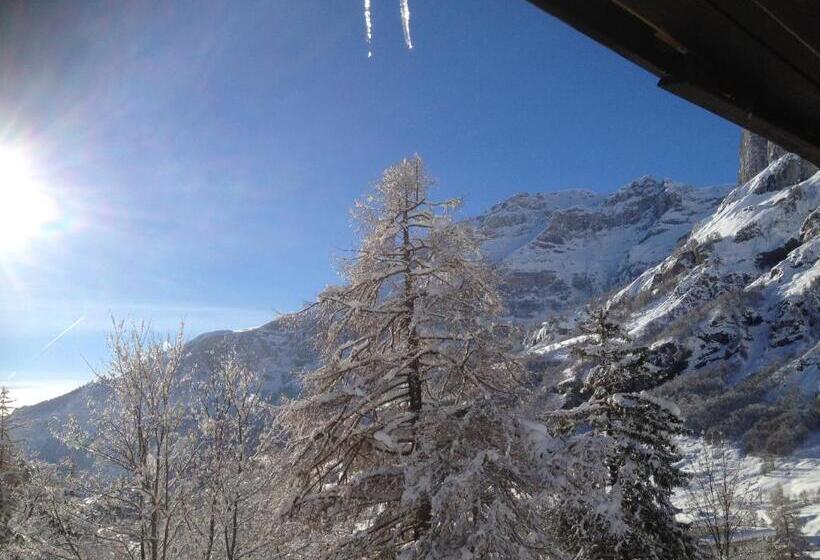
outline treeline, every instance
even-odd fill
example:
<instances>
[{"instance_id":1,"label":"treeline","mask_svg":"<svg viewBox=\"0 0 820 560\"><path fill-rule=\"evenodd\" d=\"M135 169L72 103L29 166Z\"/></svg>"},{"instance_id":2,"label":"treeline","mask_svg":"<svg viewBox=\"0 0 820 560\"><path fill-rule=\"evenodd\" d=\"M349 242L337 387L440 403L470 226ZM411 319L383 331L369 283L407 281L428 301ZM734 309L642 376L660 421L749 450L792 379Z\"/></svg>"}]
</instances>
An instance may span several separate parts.
<instances>
[{"instance_id":1,"label":"treeline","mask_svg":"<svg viewBox=\"0 0 820 560\"><path fill-rule=\"evenodd\" d=\"M386 169L373 193L354 207L363 242L343 267L344 284L326 289L307 311L320 327L316 342L322 366L301 376L301 395L275 405L265 400L259 378L230 350L212 354L202 368L183 368L186 349L181 332L173 339L156 339L146 327L115 324L111 338L111 361L97 379L108 398L93 404L88 425L72 422L60 429L61 440L95 460L94 469L78 469L68 461L55 466L19 457L9 430L0 431L0 559L274 559L278 558L401 559L675 559L726 558L695 528L678 520L672 494L690 484L674 439L685 432L675 406L649 393L666 377L603 311L593 313L583 327L585 340L575 351L583 364L582 383L566 395L521 361L512 327L502 323L497 277L481 258L479 240L469 228L450 219L459 201L432 201L427 194L431 183L418 156Z\"/></svg>"}]
</instances>

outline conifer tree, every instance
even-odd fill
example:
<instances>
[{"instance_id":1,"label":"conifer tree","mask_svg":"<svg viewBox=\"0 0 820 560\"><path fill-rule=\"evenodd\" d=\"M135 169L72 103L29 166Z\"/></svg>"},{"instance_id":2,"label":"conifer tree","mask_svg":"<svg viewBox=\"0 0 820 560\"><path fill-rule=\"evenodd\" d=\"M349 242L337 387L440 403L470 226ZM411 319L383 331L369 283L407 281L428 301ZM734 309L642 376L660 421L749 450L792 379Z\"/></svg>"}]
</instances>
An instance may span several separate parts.
<instances>
[{"instance_id":1,"label":"conifer tree","mask_svg":"<svg viewBox=\"0 0 820 560\"><path fill-rule=\"evenodd\" d=\"M633 346L629 337L618 324L612 321L605 310L596 310L580 327L587 341L575 350L576 357L590 366L582 389L588 400L577 409L579 421L602 438L604 460L608 474L604 490L617 512L621 525L602 522L590 526L575 546L580 558L592 558L672 560L700 558L701 552L685 527L675 520L677 510L670 501L675 489L687 486L687 475L675 465L681 458L673 439L685 432L677 407L647 393L663 381L663 375L649 362L649 348Z\"/></svg>"},{"instance_id":2,"label":"conifer tree","mask_svg":"<svg viewBox=\"0 0 820 560\"><path fill-rule=\"evenodd\" d=\"M15 504L15 489L20 483L22 473L19 453L12 433L13 429L13 422L11 416L13 403L7 387L0 386L0 549L12 538L12 532L9 526L9 521L12 515Z\"/></svg>"},{"instance_id":3,"label":"conifer tree","mask_svg":"<svg viewBox=\"0 0 820 560\"><path fill-rule=\"evenodd\" d=\"M288 439L283 484L294 489L282 513L310 525L316 549L308 556L330 558L546 558L550 552L537 499L545 483L519 418L513 412L520 389L520 367L506 356L491 320L502 309L491 273L481 261L477 240L468 228L453 224L448 216L458 201L432 202L428 197L429 180L417 156L386 169L373 194L354 208L364 236L360 248L343 270L346 284L324 290L315 309L323 332L319 348L323 366L302 376L302 396L286 405L278 420Z\"/></svg>"}]
</instances>

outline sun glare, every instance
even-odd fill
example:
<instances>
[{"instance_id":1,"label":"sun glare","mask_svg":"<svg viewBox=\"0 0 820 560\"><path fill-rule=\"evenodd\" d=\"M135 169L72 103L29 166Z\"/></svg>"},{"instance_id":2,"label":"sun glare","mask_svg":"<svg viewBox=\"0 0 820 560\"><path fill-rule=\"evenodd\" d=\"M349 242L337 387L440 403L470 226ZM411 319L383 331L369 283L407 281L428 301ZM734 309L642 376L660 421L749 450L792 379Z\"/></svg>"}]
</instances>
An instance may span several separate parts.
<instances>
[{"instance_id":1,"label":"sun glare","mask_svg":"<svg viewBox=\"0 0 820 560\"><path fill-rule=\"evenodd\" d=\"M46 233L47 227L59 217L59 211L56 203L48 194L37 179L36 175L26 155L22 150L0 146L0 255L6 255L23 250L35 239Z\"/></svg>"}]
</instances>

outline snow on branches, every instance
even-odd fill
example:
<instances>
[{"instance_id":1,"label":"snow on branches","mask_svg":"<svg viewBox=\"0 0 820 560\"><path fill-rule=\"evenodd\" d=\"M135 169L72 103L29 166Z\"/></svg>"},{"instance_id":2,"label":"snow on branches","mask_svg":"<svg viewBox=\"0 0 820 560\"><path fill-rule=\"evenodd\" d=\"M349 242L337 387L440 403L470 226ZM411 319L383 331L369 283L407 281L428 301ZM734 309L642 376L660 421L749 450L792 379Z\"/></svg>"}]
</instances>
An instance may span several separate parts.
<instances>
[{"instance_id":1,"label":"snow on branches","mask_svg":"<svg viewBox=\"0 0 820 560\"><path fill-rule=\"evenodd\" d=\"M515 414L522 391L522 367L509 357L503 340L494 329L493 318L502 310L494 276L481 259L477 239L467 227L452 223L450 213L458 201L434 202L427 197L430 184L420 157L402 161L385 171L373 194L357 204L354 211L364 237L359 249L344 268L346 284L322 292L317 306L322 333L319 346L324 365L302 377L303 395L287 404L278 419L287 437L285 472L293 492L286 513L310 524L318 558L404 558L500 557L541 558L548 548L543 516L537 512L545 483L527 428Z\"/></svg>"}]
</instances>

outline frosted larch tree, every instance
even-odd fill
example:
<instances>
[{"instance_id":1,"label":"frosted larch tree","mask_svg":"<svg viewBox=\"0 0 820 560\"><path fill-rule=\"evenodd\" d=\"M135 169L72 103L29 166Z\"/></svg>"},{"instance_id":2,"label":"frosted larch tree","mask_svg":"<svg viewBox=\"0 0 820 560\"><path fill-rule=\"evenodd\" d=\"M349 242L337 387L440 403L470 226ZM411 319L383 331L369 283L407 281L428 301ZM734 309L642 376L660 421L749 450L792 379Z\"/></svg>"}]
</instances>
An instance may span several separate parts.
<instances>
[{"instance_id":1,"label":"frosted larch tree","mask_svg":"<svg viewBox=\"0 0 820 560\"><path fill-rule=\"evenodd\" d=\"M521 386L519 365L508 358L492 318L502 310L492 275L481 259L478 242L469 228L452 223L449 215L458 201L434 202L428 198L429 179L420 158L414 156L385 170L373 193L353 209L363 236L361 246L343 270L346 284L325 289L316 305L322 332L319 345L323 366L302 376L302 396L286 404L278 419L287 441L283 483L293 489L281 512L308 525L315 558L546 558L551 553L537 499L546 485L523 422L514 412Z\"/></svg>"}]
</instances>

